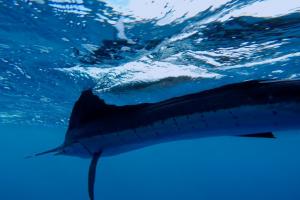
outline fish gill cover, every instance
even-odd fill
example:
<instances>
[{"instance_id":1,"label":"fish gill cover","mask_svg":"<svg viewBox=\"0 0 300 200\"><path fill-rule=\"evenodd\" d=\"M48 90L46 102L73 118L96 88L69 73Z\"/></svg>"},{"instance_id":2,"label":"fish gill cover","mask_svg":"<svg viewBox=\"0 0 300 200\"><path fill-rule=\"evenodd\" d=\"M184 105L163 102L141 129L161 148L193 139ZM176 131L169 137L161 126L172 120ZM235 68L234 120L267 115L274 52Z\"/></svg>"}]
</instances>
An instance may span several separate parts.
<instances>
[{"instance_id":1,"label":"fish gill cover","mask_svg":"<svg viewBox=\"0 0 300 200\"><path fill-rule=\"evenodd\" d=\"M297 79L300 75L300 1L290 0L281 1L275 0L206 0L202 1L192 0L71 0L0 0L0 123L51 125L66 126L70 112L74 102L82 90L90 88L108 102L119 105L146 102L153 102L229 83L253 79Z\"/></svg>"}]
</instances>

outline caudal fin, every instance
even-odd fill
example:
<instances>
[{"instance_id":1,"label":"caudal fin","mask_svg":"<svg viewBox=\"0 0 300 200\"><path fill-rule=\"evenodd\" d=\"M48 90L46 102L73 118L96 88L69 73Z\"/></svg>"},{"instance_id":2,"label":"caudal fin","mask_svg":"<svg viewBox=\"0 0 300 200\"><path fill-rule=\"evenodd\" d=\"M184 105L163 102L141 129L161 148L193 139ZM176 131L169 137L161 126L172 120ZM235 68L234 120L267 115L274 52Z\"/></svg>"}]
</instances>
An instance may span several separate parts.
<instances>
[{"instance_id":1,"label":"caudal fin","mask_svg":"<svg viewBox=\"0 0 300 200\"><path fill-rule=\"evenodd\" d=\"M96 172L96 169L98 161L101 155L101 152L97 153L95 153L92 158L92 160L89 168L88 181L88 189L90 200L94 200L94 188Z\"/></svg>"}]
</instances>

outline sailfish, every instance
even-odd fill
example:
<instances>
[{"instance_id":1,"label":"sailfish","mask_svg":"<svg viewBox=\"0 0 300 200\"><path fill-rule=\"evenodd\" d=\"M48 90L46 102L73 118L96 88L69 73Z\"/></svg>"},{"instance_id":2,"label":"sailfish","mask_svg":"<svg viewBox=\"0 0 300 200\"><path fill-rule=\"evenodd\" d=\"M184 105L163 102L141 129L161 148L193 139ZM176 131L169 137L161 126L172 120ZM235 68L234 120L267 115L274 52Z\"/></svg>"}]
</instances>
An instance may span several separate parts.
<instances>
[{"instance_id":1,"label":"sailfish","mask_svg":"<svg viewBox=\"0 0 300 200\"><path fill-rule=\"evenodd\" d=\"M155 103L143 103L135 105L120 106L108 104L102 99L95 95L91 89L83 91L74 106L71 114L67 131L63 144L56 148L36 155L41 155L49 153L87 158L91 158L88 176L88 190L90 200L94 200L94 186L97 163L100 157L111 156L156 144L172 141L205 137L224 136L236 136L260 138L275 138L275 132L300 129L300 80L252 80L239 83L234 83L203 91L173 98Z\"/></svg>"}]
</instances>

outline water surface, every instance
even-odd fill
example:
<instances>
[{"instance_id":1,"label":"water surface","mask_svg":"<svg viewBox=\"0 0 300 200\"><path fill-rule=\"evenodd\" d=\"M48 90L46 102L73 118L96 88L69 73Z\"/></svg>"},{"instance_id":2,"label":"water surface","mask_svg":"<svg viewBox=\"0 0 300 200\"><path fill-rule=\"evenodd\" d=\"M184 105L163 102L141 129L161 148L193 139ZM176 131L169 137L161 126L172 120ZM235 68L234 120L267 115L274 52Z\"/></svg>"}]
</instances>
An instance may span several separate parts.
<instances>
[{"instance_id":1,"label":"water surface","mask_svg":"<svg viewBox=\"0 0 300 200\"><path fill-rule=\"evenodd\" d=\"M203 90L230 83L256 79L298 79L300 74L300 2L293 0L280 1L276 0L207 0L203 1L189 0L107 0L0 0L0 130L1 134L0 147L2 161L0 167L0 199L87 199L87 170L89 161L75 158L63 157L45 157L27 160L23 157L56 146L62 142L72 107L82 90L90 88L108 103L120 105L147 102L155 102L172 97ZM231 137L210 138L159 145L101 160L97 176L96 191L96 199L282 199L299 199L299 172L300 160L297 155L300 139L296 132L287 137L284 132L279 139L275 140L235 138Z\"/></svg>"}]
</instances>

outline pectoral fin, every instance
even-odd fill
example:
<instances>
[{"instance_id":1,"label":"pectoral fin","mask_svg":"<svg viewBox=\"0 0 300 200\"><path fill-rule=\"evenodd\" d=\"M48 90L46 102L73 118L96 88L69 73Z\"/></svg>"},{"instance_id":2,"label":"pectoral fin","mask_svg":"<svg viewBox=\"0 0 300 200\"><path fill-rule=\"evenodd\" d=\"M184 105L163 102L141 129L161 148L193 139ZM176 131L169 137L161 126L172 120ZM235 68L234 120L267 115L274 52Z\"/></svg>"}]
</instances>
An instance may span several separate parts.
<instances>
[{"instance_id":1,"label":"pectoral fin","mask_svg":"<svg viewBox=\"0 0 300 200\"><path fill-rule=\"evenodd\" d=\"M248 137L263 138L276 138L272 132L265 132L263 133L258 133L252 134L240 135L240 137Z\"/></svg>"},{"instance_id":2,"label":"pectoral fin","mask_svg":"<svg viewBox=\"0 0 300 200\"><path fill-rule=\"evenodd\" d=\"M92 160L90 164L88 178L88 189L90 200L94 200L94 188L96 172L96 169L98 161L101 155L101 152L97 153L95 153L92 158Z\"/></svg>"}]
</instances>

